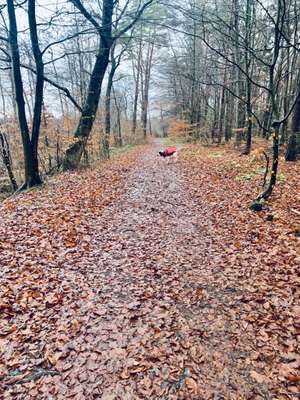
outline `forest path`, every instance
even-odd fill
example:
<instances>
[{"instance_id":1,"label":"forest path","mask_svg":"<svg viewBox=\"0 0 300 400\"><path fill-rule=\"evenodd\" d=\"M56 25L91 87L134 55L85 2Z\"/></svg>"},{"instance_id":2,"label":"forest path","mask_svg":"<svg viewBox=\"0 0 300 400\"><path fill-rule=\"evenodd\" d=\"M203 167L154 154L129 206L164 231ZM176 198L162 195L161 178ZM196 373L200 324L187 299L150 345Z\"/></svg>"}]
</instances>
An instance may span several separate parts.
<instances>
[{"instance_id":1,"label":"forest path","mask_svg":"<svg viewBox=\"0 0 300 400\"><path fill-rule=\"evenodd\" d=\"M38 343L38 352L44 354L38 365L43 366L40 379L35 379L34 374L22 383L21 377L15 386L13 376L7 386L5 399L100 399L104 400L163 399L265 399L264 384L252 386L248 371L244 370L246 354L236 347L237 341L230 341L231 332L236 339L237 317L231 310L231 303L241 294L237 287L228 286L221 270L211 265L210 251L213 236L212 211L205 202L193 197L181 171L181 160L176 164L168 164L156 155L161 143L157 142L139 160L126 182L123 194L118 200L109 204L101 215L90 219L90 235L88 241L88 252L75 259L70 248L67 254L64 269L59 270L61 288L67 299L70 286L77 296L74 301L58 306L52 318L55 322L55 330L49 327L43 347ZM56 298L48 298L48 308L56 305ZM33 358L35 353L31 348L26 357Z\"/></svg>"},{"instance_id":2,"label":"forest path","mask_svg":"<svg viewBox=\"0 0 300 400\"><path fill-rule=\"evenodd\" d=\"M98 318L93 317L90 341L99 354L94 362L95 367L97 387L103 399L127 399L194 398L198 393L198 385L192 365L196 365L202 356L202 330L200 322L195 326L192 315L191 303L197 303L203 294L202 290L205 286L205 276L201 267L210 248L210 236L207 225L202 226L192 198L189 194L178 172L178 165L169 163L157 156L158 149L164 147L158 139L155 146L141 159L126 185L125 193L118 202L111 205L95 223L97 233L91 243L93 260L86 272L86 278L91 284L93 291L97 293ZM93 386L87 385L92 376L88 376L86 381L81 384L82 394L93 393ZM190 379L191 393L185 384L186 378Z\"/></svg>"},{"instance_id":3,"label":"forest path","mask_svg":"<svg viewBox=\"0 0 300 400\"><path fill-rule=\"evenodd\" d=\"M101 399L168 399L209 398L220 399L226 394L232 398L237 387L239 388L236 398L241 400L244 390L234 374L234 354L227 354L224 340L229 328L228 321L221 318L224 309L219 305L225 303L228 296L235 294L234 289L218 293L218 286L211 288L208 277L210 245L213 232L207 212L189 193L187 186L180 174L179 164L168 164L156 154L162 143L158 141L143 157L126 183L125 194L106 209L99 219L94 221L94 231L89 258L77 266L90 286L90 303L84 302L82 326L79 337L75 338L74 348L85 348L86 352L79 354L75 353L69 363L82 366L67 371L64 383L67 392L72 388L80 399L100 396Z\"/></svg>"}]
</instances>

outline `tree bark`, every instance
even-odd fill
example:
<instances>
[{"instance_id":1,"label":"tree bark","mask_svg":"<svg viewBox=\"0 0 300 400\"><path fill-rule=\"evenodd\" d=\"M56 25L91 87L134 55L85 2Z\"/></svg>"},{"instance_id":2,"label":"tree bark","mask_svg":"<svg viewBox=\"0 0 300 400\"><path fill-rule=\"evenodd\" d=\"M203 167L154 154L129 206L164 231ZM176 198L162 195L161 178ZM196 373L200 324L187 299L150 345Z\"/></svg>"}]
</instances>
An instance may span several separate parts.
<instances>
[{"instance_id":1,"label":"tree bark","mask_svg":"<svg viewBox=\"0 0 300 400\"><path fill-rule=\"evenodd\" d=\"M114 7L114 0L104 0L103 4L102 27L100 37L100 42L98 51L89 84L88 92L79 122L76 130L74 136L78 140L67 149L63 162L63 170L72 170L77 168L79 164L85 147L93 126L96 115L100 97L103 79L108 66L110 50L113 43L112 34L112 18Z\"/></svg>"},{"instance_id":2,"label":"tree bark","mask_svg":"<svg viewBox=\"0 0 300 400\"><path fill-rule=\"evenodd\" d=\"M16 180L13 173L9 147L6 135L4 133L0 132L0 153L2 157L4 165L5 165L11 184L13 190L16 191L18 187Z\"/></svg>"},{"instance_id":3,"label":"tree bark","mask_svg":"<svg viewBox=\"0 0 300 400\"><path fill-rule=\"evenodd\" d=\"M31 136L31 141L33 164L34 171L38 176L39 165L38 164L38 146L41 122L41 117L43 104L44 84L44 66L41 52L39 46L37 30L37 26L35 10L35 0L28 0L28 12L30 33L32 49L35 61L36 69L36 81L35 90L34 109L32 125ZM39 176L34 179L38 178L37 184L41 183Z\"/></svg>"},{"instance_id":4,"label":"tree bark","mask_svg":"<svg viewBox=\"0 0 300 400\"><path fill-rule=\"evenodd\" d=\"M280 114L279 112L278 101L276 97L275 72L280 50L280 46L282 38L282 29L284 9L282 1L278 0L277 3L277 11L276 22L274 32L274 51L272 61L269 68L269 98L270 96L272 114L274 118L272 125L273 131L272 163L270 180L266 188L253 202L250 207L254 210L261 210L262 202L268 199L271 195L276 184L279 161L279 143L280 127L283 122L279 120Z\"/></svg>"},{"instance_id":5,"label":"tree bark","mask_svg":"<svg viewBox=\"0 0 300 400\"><path fill-rule=\"evenodd\" d=\"M287 161L296 161L297 157L299 153L300 139L300 96L299 96L296 103L293 113L291 131L291 133L288 144L285 159ZM300 88L300 84L298 89L299 90Z\"/></svg>"},{"instance_id":6,"label":"tree bark","mask_svg":"<svg viewBox=\"0 0 300 400\"><path fill-rule=\"evenodd\" d=\"M112 88L114 98L115 106L117 113L116 129L117 129L115 137L115 144L117 147L121 147L123 144L122 134L121 123L121 117L120 108L117 99L115 91L113 87Z\"/></svg>"},{"instance_id":7,"label":"tree bark","mask_svg":"<svg viewBox=\"0 0 300 400\"><path fill-rule=\"evenodd\" d=\"M241 142L241 134L239 129L244 127L245 119L245 107L242 101L237 97L242 97L244 92L241 69L237 67L242 65L242 55L240 47L240 13L240 5L238 0L233 0L233 7L234 19L233 23L234 27L234 39L235 43L234 56L234 60L236 64L235 69L236 74L235 78L236 84L236 92L237 96L235 99L235 125L238 129L236 135L235 141L237 146L239 146Z\"/></svg>"},{"instance_id":8,"label":"tree bark","mask_svg":"<svg viewBox=\"0 0 300 400\"><path fill-rule=\"evenodd\" d=\"M142 100L142 113L141 111L142 116L141 117L142 127L144 139L146 139L147 135L148 110L149 102L149 93L150 83L152 64L154 48L154 43L149 43L148 48L145 68L145 72L144 85Z\"/></svg>"},{"instance_id":9,"label":"tree bark","mask_svg":"<svg viewBox=\"0 0 300 400\"><path fill-rule=\"evenodd\" d=\"M134 137L136 133L137 123L137 111L139 95L140 76L141 72L141 63L142 47L142 43L141 40L139 44L138 57L136 70L135 81L135 85L134 102L133 107L132 128L132 133L133 137ZM133 69L134 71L134 67L133 65Z\"/></svg>"},{"instance_id":10,"label":"tree bark","mask_svg":"<svg viewBox=\"0 0 300 400\"><path fill-rule=\"evenodd\" d=\"M109 159L110 155L109 141L110 137L111 129L111 98L113 83L113 79L117 68L115 59L114 58L113 49L112 47L111 56L111 66L110 73L109 73L107 86L105 98L105 123L104 136L102 141L102 145L104 158Z\"/></svg>"},{"instance_id":11,"label":"tree bark","mask_svg":"<svg viewBox=\"0 0 300 400\"><path fill-rule=\"evenodd\" d=\"M40 117L35 116L35 121L33 125L33 134L34 132L33 142L31 142L29 129L26 116L24 94L20 65L20 56L18 42L18 35L15 11L13 0L7 0L7 6L9 21L9 41L10 45L14 85L18 114L18 118L21 134L23 147L25 170L25 181L22 188L27 188L32 187L41 183L41 179L39 175L37 151L38 134L37 130ZM35 11L33 1L31 0L30 5L28 5L29 11L31 41L35 36L37 39L35 17ZM41 88L41 78L37 83L37 88ZM36 44L32 43L35 52L36 50ZM39 109L39 105L35 109L37 113ZM30 19L34 16L34 20ZM35 33L34 30L34 23L35 25Z\"/></svg>"},{"instance_id":12,"label":"tree bark","mask_svg":"<svg viewBox=\"0 0 300 400\"><path fill-rule=\"evenodd\" d=\"M219 124L218 131L219 129L218 138L218 142L219 146L222 142L222 139L224 131L224 127L225 105L225 87L223 84L221 91L220 106L219 120ZM226 68L228 67L225 67L224 78L224 83L226 86L227 80L227 72Z\"/></svg>"},{"instance_id":13,"label":"tree bark","mask_svg":"<svg viewBox=\"0 0 300 400\"><path fill-rule=\"evenodd\" d=\"M251 102L252 94L252 84L249 77L252 77L252 58L249 49L251 47L252 35L252 21L254 12L253 7L252 0L247 0L246 9L246 29L245 58L246 80L246 102L247 122L246 145L242 154L246 155L250 154L251 150L252 142L252 106Z\"/></svg>"}]
</instances>

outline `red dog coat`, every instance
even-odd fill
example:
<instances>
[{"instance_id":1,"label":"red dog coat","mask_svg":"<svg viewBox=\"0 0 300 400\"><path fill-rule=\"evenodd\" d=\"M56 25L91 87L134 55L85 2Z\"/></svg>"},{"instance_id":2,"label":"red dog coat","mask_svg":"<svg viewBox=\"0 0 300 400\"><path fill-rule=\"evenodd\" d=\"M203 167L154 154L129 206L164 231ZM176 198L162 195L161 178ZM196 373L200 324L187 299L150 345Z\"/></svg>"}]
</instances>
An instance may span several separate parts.
<instances>
[{"instance_id":1,"label":"red dog coat","mask_svg":"<svg viewBox=\"0 0 300 400\"><path fill-rule=\"evenodd\" d=\"M176 148L177 147L167 147L163 152L163 157L166 157L171 156L177 151Z\"/></svg>"}]
</instances>

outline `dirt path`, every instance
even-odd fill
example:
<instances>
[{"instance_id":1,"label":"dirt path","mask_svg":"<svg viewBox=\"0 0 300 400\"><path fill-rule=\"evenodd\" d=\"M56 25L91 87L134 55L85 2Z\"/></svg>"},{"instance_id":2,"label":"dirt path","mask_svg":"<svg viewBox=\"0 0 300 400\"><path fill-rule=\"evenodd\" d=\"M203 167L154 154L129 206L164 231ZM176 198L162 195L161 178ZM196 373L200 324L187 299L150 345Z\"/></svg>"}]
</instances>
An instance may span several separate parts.
<instances>
[{"instance_id":1,"label":"dirt path","mask_svg":"<svg viewBox=\"0 0 300 400\"><path fill-rule=\"evenodd\" d=\"M127 183L125 193L118 201L107 207L101 217L94 220L91 227L88 256L73 260L71 250L68 254L68 269L60 272L61 288L73 286L79 296L70 307L62 306L55 317L56 332L49 330L47 340L43 350L45 357L54 365L37 380L35 376L7 386L4 399L100 399L105 400L120 399L124 400L143 399L269 399L264 382L254 385L250 378L245 361L248 356L240 347L237 338L229 345L232 330L237 329L238 323L229 306L240 294L238 286L229 287L222 283L222 272L211 265L210 252L213 235L212 216L208 206L192 198L180 171L180 164L167 165L155 155L159 144L150 149L139 162Z\"/></svg>"},{"instance_id":2,"label":"dirt path","mask_svg":"<svg viewBox=\"0 0 300 400\"><path fill-rule=\"evenodd\" d=\"M158 147L152 149L140 162L136 170L127 184L127 192L119 202L106 210L103 216L96 222L98 234L93 238L94 258L90 263L86 276L97 295L94 301L97 305L99 317L92 319L92 328L91 345L99 352L95 361L96 377L96 386L103 399L174 398L184 398L188 391L183 390L185 379L194 373L188 365L197 362L199 355L200 336L197 331L200 327L191 327L190 302L197 302L202 295L201 280L201 263L209 251L210 237L207 233L207 226L201 227L194 210L192 200L178 174L176 165L168 165L156 156ZM81 384L82 394L93 393L92 387L87 383L95 376L95 372ZM193 330L196 334L196 343L190 342ZM194 361L189 357L192 351ZM76 392L80 386L76 385Z\"/></svg>"}]
</instances>

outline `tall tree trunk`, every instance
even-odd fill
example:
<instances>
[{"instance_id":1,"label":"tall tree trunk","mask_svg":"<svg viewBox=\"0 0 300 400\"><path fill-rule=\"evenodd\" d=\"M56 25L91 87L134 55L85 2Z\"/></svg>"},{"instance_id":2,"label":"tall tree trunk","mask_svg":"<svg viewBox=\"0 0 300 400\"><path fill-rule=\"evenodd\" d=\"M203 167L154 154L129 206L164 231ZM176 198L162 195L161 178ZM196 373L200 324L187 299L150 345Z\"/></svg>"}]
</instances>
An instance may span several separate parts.
<instances>
[{"instance_id":1,"label":"tall tree trunk","mask_svg":"<svg viewBox=\"0 0 300 400\"><path fill-rule=\"evenodd\" d=\"M139 95L140 76L141 74L141 66L142 46L142 42L141 40L139 44L138 57L136 70L136 74L134 74L135 86L134 100L133 107L132 128L132 133L133 137L135 136L137 124L137 111ZM133 72L134 70L134 65L133 67Z\"/></svg>"},{"instance_id":2,"label":"tall tree trunk","mask_svg":"<svg viewBox=\"0 0 300 400\"><path fill-rule=\"evenodd\" d=\"M250 207L255 210L261 210L262 202L268 199L271 195L276 184L279 161L279 142L280 126L282 122L279 122L280 118L280 114L276 96L275 72L280 50L282 36L284 8L284 4L281 0L277 0L277 9L276 22L274 32L274 50L272 62L269 68L269 93L271 102L272 112L274 119L272 124L273 132L272 164L269 182L266 188L255 200Z\"/></svg>"},{"instance_id":3,"label":"tall tree trunk","mask_svg":"<svg viewBox=\"0 0 300 400\"><path fill-rule=\"evenodd\" d=\"M105 99L105 123L104 134L103 138L102 143L103 154L104 158L109 159L110 155L110 151L109 144L111 129L111 96L113 81L114 71L112 66L109 74L106 92Z\"/></svg>"},{"instance_id":4,"label":"tall tree trunk","mask_svg":"<svg viewBox=\"0 0 300 400\"><path fill-rule=\"evenodd\" d=\"M220 108L219 119L219 124L218 131L219 129L218 138L218 142L219 146L222 142L222 139L224 131L224 126L225 100L225 88L223 85L221 92Z\"/></svg>"},{"instance_id":5,"label":"tall tree trunk","mask_svg":"<svg viewBox=\"0 0 300 400\"><path fill-rule=\"evenodd\" d=\"M224 84L222 87L221 91L220 108L219 119L219 123L218 144L220 145L222 141L222 138L224 133L224 129L225 105L226 105L225 98L225 87L227 83L227 65L225 66L224 77Z\"/></svg>"},{"instance_id":6,"label":"tall tree trunk","mask_svg":"<svg viewBox=\"0 0 300 400\"><path fill-rule=\"evenodd\" d=\"M236 84L236 92L237 96L235 99L235 127L238 129L236 135L235 141L237 146L239 146L241 141L241 134L239 129L244 127L245 119L245 107L242 101L237 97L242 97L244 89L243 90L242 74L239 68L236 65L235 70L236 74L235 78ZM239 67L242 63L241 59L242 57L240 46L240 7L239 0L233 0L234 26L235 43L234 56L234 61Z\"/></svg>"},{"instance_id":7,"label":"tall tree trunk","mask_svg":"<svg viewBox=\"0 0 300 400\"><path fill-rule=\"evenodd\" d=\"M103 153L104 157L108 159L110 156L109 142L110 138L111 128L111 96L113 84L113 80L117 67L117 65L114 56L114 45L111 50L111 67L110 72L108 77L108 81L106 90L105 101L105 125L103 141L102 140Z\"/></svg>"},{"instance_id":8,"label":"tall tree trunk","mask_svg":"<svg viewBox=\"0 0 300 400\"><path fill-rule=\"evenodd\" d=\"M38 157L38 146L41 122L41 117L43 104L44 84L44 66L41 52L39 46L37 30L37 26L35 10L35 0L28 0L28 12L30 32L31 41L32 49L35 61L36 69L36 81L35 90L34 109L32 125L31 136L31 142L33 157L33 167L36 175L35 179L37 179L37 184L41 183L40 180L38 170L39 172Z\"/></svg>"},{"instance_id":9,"label":"tall tree trunk","mask_svg":"<svg viewBox=\"0 0 300 400\"><path fill-rule=\"evenodd\" d=\"M192 43L191 72L191 84L190 105L190 125L194 125L196 121L195 114L196 116L196 42L197 28L196 21L197 20L193 19L193 28ZM195 1L193 1L192 8L192 13L195 13Z\"/></svg>"},{"instance_id":10,"label":"tall tree trunk","mask_svg":"<svg viewBox=\"0 0 300 400\"><path fill-rule=\"evenodd\" d=\"M286 115L288 112L290 104L290 98L291 90L290 92L291 84L291 71L295 69L295 64L293 67L290 65L294 63L292 61L291 63L290 48L287 49L287 53L286 72L287 76L285 80L285 84L283 96L282 100L283 104L283 115ZM282 125L281 130L280 145L284 145L287 141L288 120L286 120ZM293 61L293 57L292 60Z\"/></svg>"},{"instance_id":11,"label":"tall tree trunk","mask_svg":"<svg viewBox=\"0 0 300 400\"><path fill-rule=\"evenodd\" d=\"M226 101L225 118L225 141L228 142L231 140L232 136L232 132L234 117L234 108L235 100L232 94L228 91L226 91L226 98L225 103ZM235 69L231 68L229 79L231 83L230 89L233 93L234 92L235 86L234 81L235 73Z\"/></svg>"},{"instance_id":12,"label":"tall tree trunk","mask_svg":"<svg viewBox=\"0 0 300 400\"><path fill-rule=\"evenodd\" d=\"M268 139L269 138L269 134L272 118L272 113L270 101L270 97L268 95L266 102L265 108L263 113L262 122L262 126L261 133L263 137Z\"/></svg>"},{"instance_id":13,"label":"tall tree trunk","mask_svg":"<svg viewBox=\"0 0 300 400\"><path fill-rule=\"evenodd\" d=\"M63 162L63 170L71 170L76 168L79 164L85 147L93 126L97 111L101 92L103 79L109 62L110 49L113 43L112 36L112 18L114 6L114 0L104 0L102 20L102 27L99 47L94 66L90 79L88 92L78 125L74 135L77 140L67 150Z\"/></svg>"},{"instance_id":14,"label":"tall tree trunk","mask_svg":"<svg viewBox=\"0 0 300 400\"><path fill-rule=\"evenodd\" d=\"M13 0L7 0L7 6L9 21L9 40L11 51L12 67L13 73L15 94L18 113L18 118L21 134L23 147L25 170L25 180L23 188L35 186L41 183L38 167L37 148L38 135L36 130L38 126L39 119L37 115L35 118L34 131L34 139L33 143L31 142L29 129L26 116L24 94L20 65L20 58L18 42L18 35L14 5ZM35 36L35 32L32 32L33 26L31 26L31 38ZM31 4L31 13L34 12L34 7L32 10L32 2ZM37 83L41 84L40 80L37 79ZM34 25L34 20L30 22ZM31 46L35 46L33 42ZM38 113L38 105L36 110Z\"/></svg>"},{"instance_id":15,"label":"tall tree trunk","mask_svg":"<svg viewBox=\"0 0 300 400\"><path fill-rule=\"evenodd\" d=\"M145 69L144 88L143 92L142 105L142 125L143 135L145 139L147 136L147 127L148 117L149 95L150 83L152 64L154 49L154 43L149 43L147 54Z\"/></svg>"},{"instance_id":16,"label":"tall tree trunk","mask_svg":"<svg viewBox=\"0 0 300 400\"><path fill-rule=\"evenodd\" d=\"M116 131L115 140L115 144L117 147L121 147L123 144L122 134L121 123L121 114L115 91L113 86L112 89L114 98L115 106L117 112Z\"/></svg>"},{"instance_id":17,"label":"tall tree trunk","mask_svg":"<svg viewBox=\"0 0 300 400\"><path fill-rule=\"evenodd\" d=\"M219 109L219 105L220 101L219 94L218 90L215 90L214 97L214 103L213 118L212 133L211 140L212 138L212 143L215 143L216 132L218 128L218 123Z\"/></svg>"},{"instance_id":18,"label":"tall tree trunk","mask_svg":"<svg viewBox=\"0 0 300 400\"><path fill-rule=\"evenodd\" d=\"M300 142L300 96L299 96L296 103L293 113L291 131L291 133L288 144L285 159L287 161L296 161L297 157L297 154L299 154ZM298 92L300 89L300 85L298 85Z\"/></svg>"},{"instance_id":19,"label":"tall tree trunk","mask_svg":"<svg viewBox=\"0 0 300 400\"><path fill-rule=\"evenodd\" d=\"M227 91L226 90L225 97L225 102L226 106L225 111L225 142L229 142L231 140L232 134L232 129L233 113L233 109L234 99L232 95Z\"/></svg>"},{"instance_id":20,"label":"tall tree trunk","mask_svg":"<svg viewBox=\"0 0 300 400\"><path fill-rule=\"evenodd\" d=\"M247 0L246 9L246 39L245 58L246 80L246 103L247 121L246 144L244 150L242 154L246 155L250 154L251 150L252 142L252 106L251 102L252 92L252 84L250 78L252 75L252 57L249 51L250 46L252 48L253 35L252 34L252 20L254 15L253 4L253 0Z\"/></svg>"}]
</instances>

